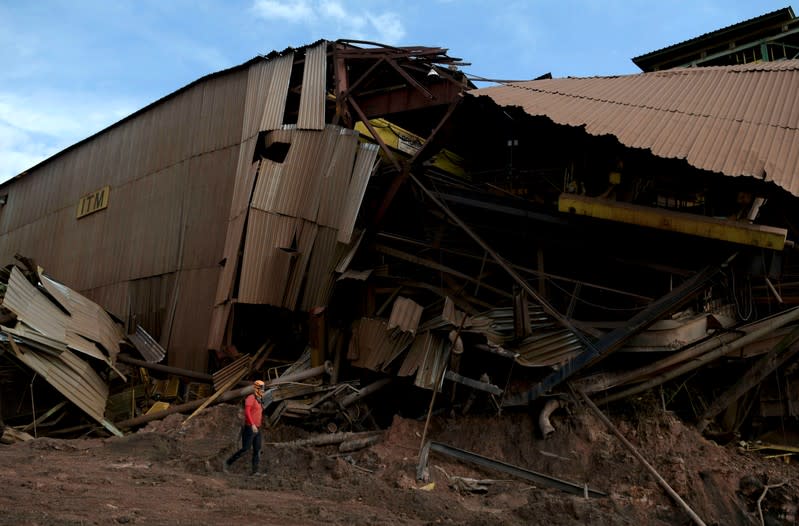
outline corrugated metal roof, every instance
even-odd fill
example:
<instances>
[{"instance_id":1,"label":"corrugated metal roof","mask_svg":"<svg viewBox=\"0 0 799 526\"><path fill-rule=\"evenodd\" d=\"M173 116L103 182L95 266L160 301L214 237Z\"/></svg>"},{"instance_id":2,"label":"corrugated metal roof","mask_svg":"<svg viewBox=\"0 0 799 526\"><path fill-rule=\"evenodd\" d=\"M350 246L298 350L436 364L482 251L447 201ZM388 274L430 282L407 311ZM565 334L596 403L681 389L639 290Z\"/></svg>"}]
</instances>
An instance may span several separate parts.
<instances>
[{"instance_id":1,"label":"corrugated metal roof","mask_svg":"<svg viewBox=\"0 0 799 526\"><path fill-rule=\"evenodd\" d=\"M632 61L643 68L642 64L647 63L657 56L665 55L683 48L702 45L707 45L712 41L721 39L724 37L734 29L743 28L750 32L756 29L757 26L767 26L772 25L776 22L786 22L794 19L794 14L791 7L787 7L782 9L777 10L718 29L678 43L674 44L634 57Z\"/></svg>"},{"instance_id":2,"label":"corrugated metal roof","mask_svg":"<svg viewBox=\"0 0 799 526\"><path fill-rule=\"evenodd\" d=\"M325 127L325 110L327 79L327 50L328 44L325 40L313 47L306 48L304 69L297 127L301 129L309 129L320 130Z\"/></svg>"},{"instance_id":3,"label":"corrugated metal roof","mask_svg":"<svg viewBox=\"0 0 799 526\"><path fill-rule=\"evenodd\" d=\"M488 96L501 106L519 106L529 115L549 117L554 123L584 128L591 136L614 135L624 146L650 150L658 157L684 159L694 167L731 176L749 176L773 182L794 195L799 194L799 59L776 62L720 67L686 68L618 77L566 78L513 83L468 92L473 96Z\"/></svg>"}]
</instances>

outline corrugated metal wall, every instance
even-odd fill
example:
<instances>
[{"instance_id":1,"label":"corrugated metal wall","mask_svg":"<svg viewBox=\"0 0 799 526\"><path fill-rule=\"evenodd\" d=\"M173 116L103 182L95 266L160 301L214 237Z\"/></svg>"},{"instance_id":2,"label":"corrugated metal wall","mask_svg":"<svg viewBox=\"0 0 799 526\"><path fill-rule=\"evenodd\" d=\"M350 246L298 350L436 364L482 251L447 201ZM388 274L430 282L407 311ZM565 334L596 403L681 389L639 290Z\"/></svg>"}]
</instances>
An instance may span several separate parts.
<instances>
[{"instance_id":1,"label":"corrugated metal wall","mask_svg":"<svg viewBox=\"0 0 799 526\"><path fill-rule=\"evenodd\" d=\"M17 252L34 258L50 275L99 302L117 316L126 317L130 305L162 305L165 292L158 287L130 285L134 281L176 273L172 280L178 296L168 315L173 322L161 337L170 339L170 365L204 369L208 326L224 247L234 183L242 146L245 108L250 70L264 66L257 62L247 68L233 70L200 81L53 158L6 185L8 203L0 209L0 262L9 263ZM76 208L80 197L110 185L108 208L76 220ZM160 298L146 297L152 292Z\"/></svg>"}]
</instances>

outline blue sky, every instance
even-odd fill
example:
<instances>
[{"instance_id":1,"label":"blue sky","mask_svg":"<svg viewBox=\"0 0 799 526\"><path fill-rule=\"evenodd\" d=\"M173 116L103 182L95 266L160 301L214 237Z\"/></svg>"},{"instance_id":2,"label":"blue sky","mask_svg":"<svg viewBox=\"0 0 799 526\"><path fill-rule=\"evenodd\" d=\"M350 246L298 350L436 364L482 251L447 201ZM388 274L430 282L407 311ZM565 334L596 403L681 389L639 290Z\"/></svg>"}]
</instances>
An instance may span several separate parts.
<instances>
[{"instance_id":1,"label":"blue sky","mask_svg":"<svg viewBox=\"0 0 799 526\"><path fill-rule=\"evenodd\" d=\"M0 0L0 181L6 180L57 152L204 75L245 62L256 55L326 39L348 38L379 41L387 44L449 47L450 54L471 63L466 72L488 78L529 79L550 71L555 77L629 74L638 72L630 58L790 5L787 0L659 0L500 0L193 0Z\"/></svg>"}]
</instances>

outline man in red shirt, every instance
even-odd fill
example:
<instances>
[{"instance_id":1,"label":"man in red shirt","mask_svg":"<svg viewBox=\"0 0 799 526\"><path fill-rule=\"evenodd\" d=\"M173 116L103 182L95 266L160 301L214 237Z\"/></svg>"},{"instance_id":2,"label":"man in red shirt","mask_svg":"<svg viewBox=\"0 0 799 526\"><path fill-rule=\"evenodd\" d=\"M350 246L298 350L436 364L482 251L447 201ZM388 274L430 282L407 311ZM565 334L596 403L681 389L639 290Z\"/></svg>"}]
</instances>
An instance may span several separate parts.
<instances>
[{"instance_id":1,"label":"man in red shirt","mask_svg":"<svg viewBox=\"0 0 799 526\"><path fill-rule=\"evenodd\" d=\"M260 380L256 380L253 384L253 393L247 396L245 400L244 413L244 420L241 433L242 441L242 447L223 463L223 471L227 472L229 467L252 447L252 456L251 475L260 475L259 469L260 453L262 445L262 440L260 429L263 414L262 399L265 383Z\"/></svg>"}]
</instances>

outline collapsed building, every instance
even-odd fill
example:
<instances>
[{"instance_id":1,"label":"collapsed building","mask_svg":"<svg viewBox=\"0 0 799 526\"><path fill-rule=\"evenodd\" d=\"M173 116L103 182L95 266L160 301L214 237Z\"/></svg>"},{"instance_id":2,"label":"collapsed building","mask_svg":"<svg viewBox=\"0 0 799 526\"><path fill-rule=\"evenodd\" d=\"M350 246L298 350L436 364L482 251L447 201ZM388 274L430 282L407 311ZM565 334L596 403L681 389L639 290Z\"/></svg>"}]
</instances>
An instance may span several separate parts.
<instances>
[{"instance_id":1,"label":"collapsed building","mask_svg":"<svg viewBox=\"0 0 799 526\"><path fill-rule=\"evenodd\" d=\"M45 424L62 393L94 421L87 427L119 432L170 412L195 410L248 392L238 382L255 375L269 380L270 419L290 418L328 430L363 430L393 411L422 417L436 402L462 412L531 409L541 414L541 434L551 433L547 414L583 393L604 404L656 389L663 404L714 436L760 436L779 422L794 422L799 415L797 238L799 183L799 59L672 69L616 77L539 79L477 89L443 48L391 47L356 41L321 42L259 57L237 67L204 77L0 185L0 255L5 262L25 255L3 275L3 417ZM51 413L38 416L27 388L33 381L19 363L48 380ZM98 376L75 364L72 350L86 357ZM371 394L377 401L369 411L350 411Z\"/></svg>"}]
</instances>

